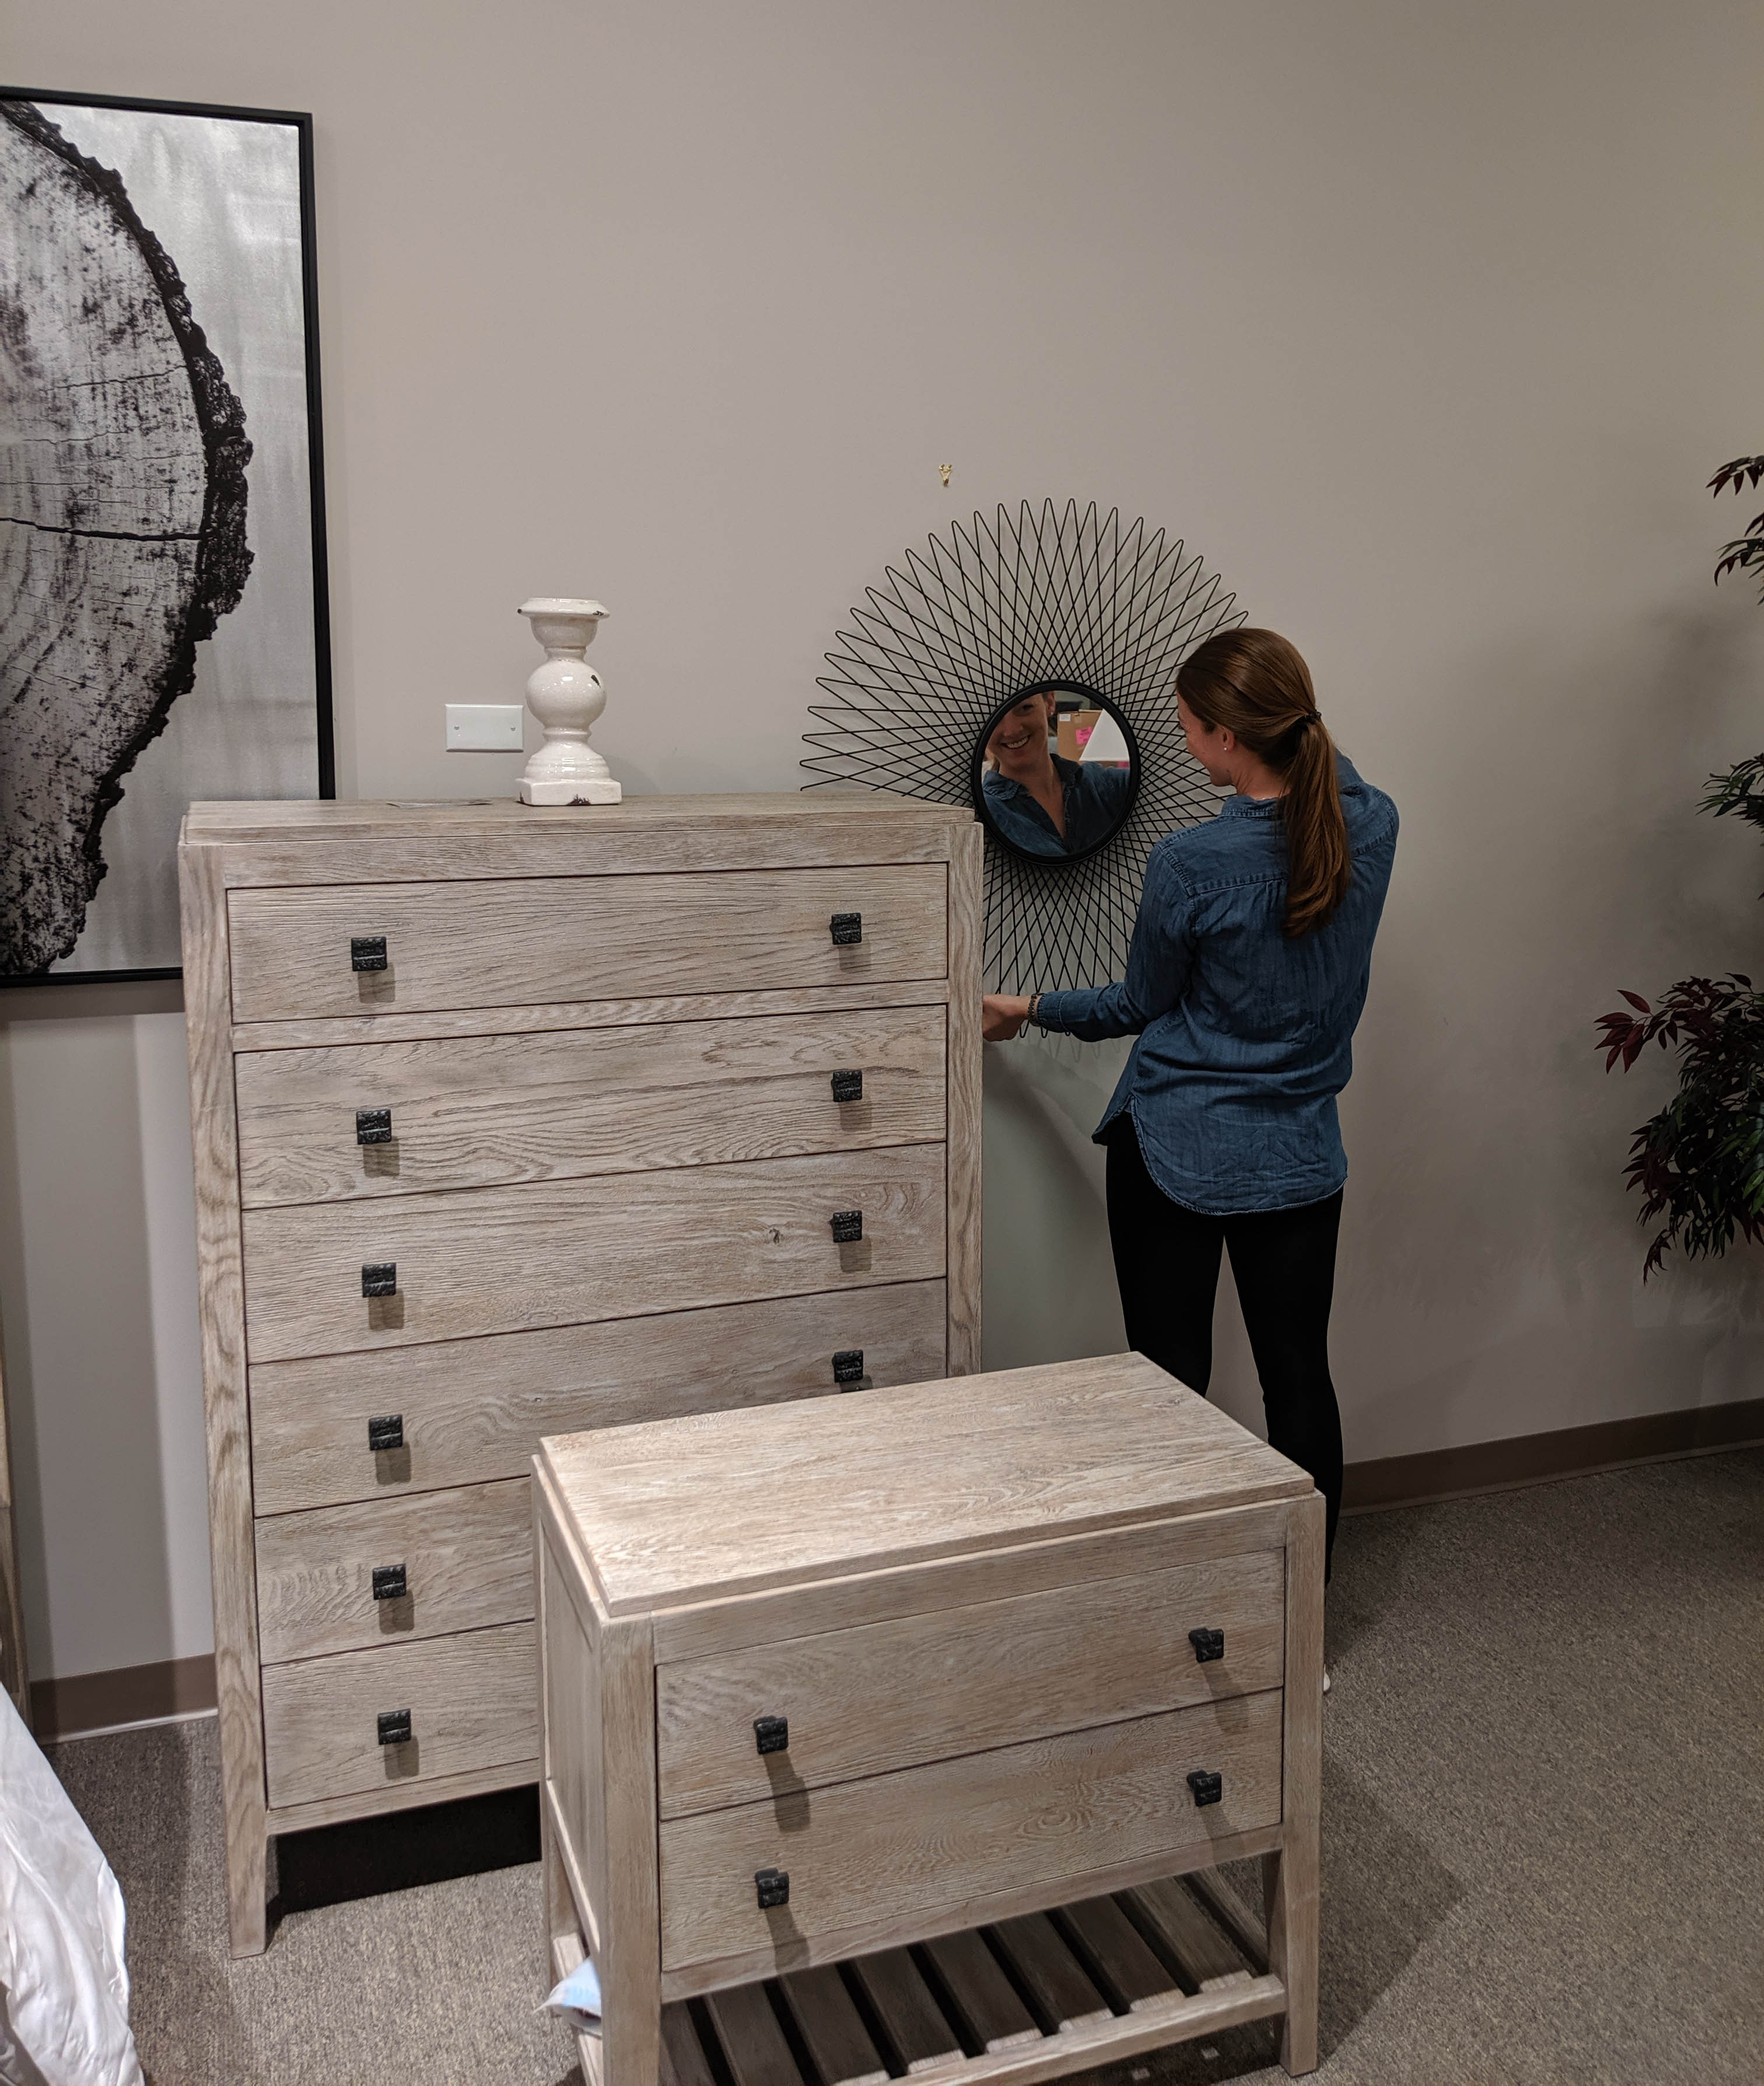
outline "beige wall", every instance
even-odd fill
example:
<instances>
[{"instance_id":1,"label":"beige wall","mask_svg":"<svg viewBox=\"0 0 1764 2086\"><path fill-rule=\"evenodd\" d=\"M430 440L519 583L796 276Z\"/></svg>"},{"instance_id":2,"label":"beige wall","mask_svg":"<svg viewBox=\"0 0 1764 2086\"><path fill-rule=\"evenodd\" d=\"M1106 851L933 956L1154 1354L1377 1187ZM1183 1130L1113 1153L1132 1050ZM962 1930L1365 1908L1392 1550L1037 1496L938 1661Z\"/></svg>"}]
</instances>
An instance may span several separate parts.
<instances>
[{"instance_id":1,"label":"beige wall","mask_svg":"<svg viewBox=\"0 0 1764 2086\"><path fill-rule=\"evenodd\" d=\"M1301 643L1340 738L1402 806L1404 834L1344 1123L1353 1163L1335 1348L1351 1457L1366 1458L1760 1393L1754 1256L1638 1288L1639 1243L1618 1177L1629 1130L1666 1091L1661 1063L1607 1083L1589 1042L1617 988L1757 963L1759 849L1746 832L1691 815L1702 776L1764 743L1764 616L1742 586L1710 586L1714 547L1750 509L1713 508L1701 487L1716 464L1764 441L1755 373L1764 307L1757 224L1764 19L1740 4L1050 4L1037 0L461 7L382 0L70 0L14 14L6 70L27 83L315 111L340 764L345 792L464 794L509 786L514 760L441 751L445 699L512 700L530 658L513 606L530 592L595 592L614 611L595 650L612 699L600 741L630 788L791 787L819 655L884 560L977 505L1076 493L1185 532L1261 619ZM173 1017L90 1013L12 1029L3 1264L9 1355L23 1390L27 1569L39 1673L201 1650L199 1460ZM1120 1337L1088 1130L1109 1082L1104 1053L1019 1045L988 1067L987 1346L1000 1363L1110 1345ZM1228 1309L1219 1394L1246 1416L1255 1396ZM79 1237L101 1239L116 1281L57 1259Z\"/></svg>"}]
</instances>

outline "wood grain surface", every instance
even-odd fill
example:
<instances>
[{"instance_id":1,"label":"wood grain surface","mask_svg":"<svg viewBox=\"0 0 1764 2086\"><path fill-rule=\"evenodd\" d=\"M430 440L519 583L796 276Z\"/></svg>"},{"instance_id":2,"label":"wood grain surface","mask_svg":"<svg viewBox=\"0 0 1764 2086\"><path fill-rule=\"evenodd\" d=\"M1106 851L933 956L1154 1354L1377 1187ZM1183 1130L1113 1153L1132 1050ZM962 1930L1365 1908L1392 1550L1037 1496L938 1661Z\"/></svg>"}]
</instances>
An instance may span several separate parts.
<instances>
[{"instance_id":1,"label":"wood grain surface","mask_svg":"<svg viewBox=\"0 0 1764 2086\"><path fill-rule=\"evenodd\" d=\"M566 1003L539 1002L503 1007L358 1014L346 1017L234 1023L231 1032L235 1052L256 1054L276 1051L519 1034L562 1033L582 1029L655 1026L709 1020L786 1020L804 1014L910 1007L945 1006L955 994L951 980L935 979L772 990L699 993L684 990L626 998L599 998Z\"/></svg>"},{"instance_id":2,"label":"wood grain surface","mask_svg":"<svg viewBox=\"0 0 1764 2086\"><path fill-rule=\"evenodd\" d=\"M1052 1917L1064 1940L1082 1961L1089 1977L1114 2012L1132 2012L1178 1988L1171 1972L1151 1948L1114 1897L1105 1897L1081 1901L1057 1911Z\"/></svg>"},{"instance_id":3,"label":"wood grain surface","mask_svg":"<svg viewBox=\"0 0 1764 2086\"><path fill-rule=\"evenodd\" d=\"M1223 1980L1244 1977L1249 1974L1238 1949L1187 1888L1173 1879L1160 1879L1123 1893L1123 1902L1133 1920L1182 1978L1186 1990L1204 1990Z\"/></svg>"},{"instance_id":4,"label":"wood grain surface","mask_svg":"<svg viewBox=\"0 0 1764 2086\"><path fill-rule=\"evenodd\" d=\"M542 1752L549 1811L554 1823L556 1857L568 1880L581 1925L597 1953L608 1899L606 1867L606 1766L602 1746L603 1709L599 1653L604 1624L569 1564L568 1535L559 1528L543 1481L534 1485L538 1600L546 1645L542 1664Z\"/></svg>"},{"instance_id":5,"label":"wood grain surface","mask_svg":"<svg viewBox=\"0 0 1764 2086\"><path fill-rule=\"evenodd\" d=\"M1285 1691L1283 1840L1266 1862L1264 1898L1269 1970L1280 1978L1289 1995L1280 2050L1281 2064L1293 2075L1314 2070L1318 2061L1322 1693L1324 1624L1325 1507L1320 1494L1290 1505L1286 1554L1288 1626Z\"/></svg>"},{"instance_id":6,"label":"wood grain surface","mask_svg":"<svg viewBox=\"0 0 1764 2086\"><path fill-rule=\"evenodd\" d=\"M814 1636L1071 1585L1175 1569L1217 1558L1284 1548L1285 1502L1276 1501L1256 1505L1110 1526L1042 1539L1016 1540L937 1559L931 1569L913 1560L796 1585L786 1583L755 1594L654 1611L658 1662L712 1656L794 1637Z\"/></svg>"},{"instance_id":7,"label":"wood grain surface","mask_svg":"<svg viewBox=\"0 0 1764 2086\"><path fill-rule=\"evenodd\" d=\"M775 2086L799 2075L781 2026L764 1987L747 1984L711 1994L705 2003L726 2058L733 2086Z\"/></svg>"},{"instance_id":8,"label":"wood grain surface","mask_svg":"<svg viewBox=\"0 0 1764 2086\"><path fill-rule=\"evenodd\" d=\"M228 897L234 1020L343 1015L383 1011L524 1004L539 996L562 999L617 997L680 990L745 990L944 977L947 970L946 871L939 864L893 866L518 879L488 875L479 880L232 890ZM375 973L352 971L352 939L384 935L388 967ZM863 941L845 947L831 941L831 915L861 913Z\"/></svg>"},{"instance_id":9,"label":"wood grain surface","mask_svg":"<svg viewBox=\"0 0 1764 2086\"><path fill-rule=\"evenodd\" d=\"M1310 1492L1308 1475L1140 1356L1118 1356L963 1379L957 1426L952 1429L947 1386L905 1386L811 1407L784 1406L634 1427L590 1443L552 1442L546 1451L611 1611L704 1600L1062 1533L1216 1509Z\"/></svg>"},{"instance_id":10,"label":"wood grain surface","mask_svg":"<svg viewBox=\"0 0 1764 2086\"><path fill-rule=\"evenodd\" d=\"M868 1918L860 1926L830 1936L782 1934L738 1955L663 1972L664 2000L675 2001L729 1985L773 1976L785 1969L845 1959L894 1945L917 1945L945 1933L1055 1908L1076 1898L1113 1892L1179 1870L1183 1873L1239 1862L1256 1862L1279 1845L1282 1831L1278 1823L1206 1841L1175 1854L1157 1850L1140 1860L1076 1879L1063 1878L909 1912ZM1274 1990L1285 1990L1277 1977L1271 1978Z\"/></svg>"},{"instance_id":11,"label":"wood grain surface","mask_svg":"<svg viewBox=\"0 0 1764 2086\"><path fill-rule=\"evenodd\" d=\"M267 1831L273 1836L379 1816L402 1810L457 1802L496 1791L535 1785L539 1777L539 1762L531 1756L464 1770L442 1777L381 1782L368 1789L266 1809Z\"/></svg>"},{"instance_id":12,"label":"wood grain surface","mask_svg":"<svg viewBox=\"0 0 1764 2086\"><path fill-rule=\"evenodd\" d=\"M952 2011L978 2054L1038 2043L1042 2032L978 1931L965 1929L933 1939L922 1945L921 1952L940 1984L946 2007Z\"/></svg>"},{"instance_id":13,"label":"wood grain surface","mask_svg":"<svg viewBox=\"0 0 1764 2086\"><path fill-rule=\"evenodd\" d=\"M242 1199L248 1207L549 1180L943 1140L945 1125L944 1011L940 1007L808 1015L783 1021L724 1021L241 1054L236 1061ZM390 1140L364 1145L357 1140L357 1109L389 1109ZM830 1075L842 1069L862 1074L862 1099L836 1100Z\"/></svg>"},{"instance_id":14,"label":"wood grain surface","mask_svg":"<svg viewBox=\"0 0 1764 2086\"><path fill-rule=\"evenodd\" d=\"M1280 1695L1276 1691L978 1754L761 1803L663 1822L660 1828L662 1961L668 1969L834 1935L909 1914L935 1931L936 1908L1033 1884L1043 1887L1268 1825L1280 1818ZM752 1877L762 1867L782 1867L791 1877L789 1905L773 1913L757 1909ZM1183 1777L1196 1768L1222 1773L1222 1800L1199 1808Z\"/></svg>"},{"instance_id":15,"label":"wood grain surface","mask_svg":"<svg viewBox=\"0 0 1764 2086\"><path fill-rule=\"evenodd\" d=\"M960 2041L943 2013L909 1950L899 1948L854 1958L847 1967L855 1988L863 1994L872 2017L881 2023L894 2058L910 2075L961 2056Z\"/></svg>"},{"instance_id":16,"label":"wood grain surface","mask_svg":"<svg viewBox=\"0 0 1764 2086\"><path fill-rule=\"evenodd\" d=\"M981 994L984 936L982 901L983 836L977 824L956 835L948 873L950 1000L948 1037L948 1275L951 1308L948 1374L953 1377L978 1373L982 1366L981 1316L982 1247Z\"/></svg>"},{"instance_id":17,"label":"wood grain surface","mask_svg":"<svg viewBox=\"0 0 1764 2086\"><path fill-rule=\"evenodd\" d=\"M517 1479L275 1517L256 1525L261 1654L266 1664L531 1619L533 1588L530 1482ZM374 1567L403 1565L408 1591L403 1598L375 1599L372 1588Z\"/></svg>"},{"instance_id":18,"label":"wood grain surface","mask_svg":"<svg viewBox=\"0 0 1764 2086\"><path fill-rule=\"evenodd\" d=\"M266 1863L265 1755L260 1690L240 1205L236 1182L236 1139L227 1013L225 909L218 862L211 851L181 847L179 855L182 946L190 1089L199 1324L202 1352L217 1704L225 1836L229 1942L234 1956L260 1953L266 1941Z\"/></svg>"},{"instance_id":19,"label":"wood grain surface","mask_svg":"<svg viewBox=\"0 0 1764 2086\"><path fill-rule=\"evenodd\" d=\"M922 1615L658 1667L658 1791L664 1818L748 1802L927 1761L1280 1685L1284 1651L1284 1569L1278 1552L1223 1558L1166 1574L1122 1577ZM754 1747L753 1720L762 1714L788 1718L788 1750L761 1756ZM1226 1657L1199 1664L1187 1633L1193 1628L1223 1628Z\"/></svg>"},{"instance_id":20,"label":"wood grain surface","mask_svg":"<svg viewBox=\"0 0 1764 2086\"><path fill-rule=\"evenodd\" d=\"M615 1177L591 1185L566 1181L244 1213L247 1336L253 1362L385 1347L943 1276L944 1270L944 1161L941 1146L928 1145ZM362 1266L389 1262L396 1266L396 1295L364 1298ZM863 1240L842 1246L831 1235L833 1213L861 1211Z\"/></svg>"},{"instance_id":21,"label":"wood grain surface","mask_svg":"<svg viewBox=\"0 0 1764 2086\"><path fill-rule=\"evenodd\" d=\"M616 807L529 807L513 797L431 800L384 799L198 800L190 806L185 827L190 841L208 845L301 837L313 844L353 837L412 841L454 833L498 843L543 833L575 849L577 864L588 866L618 834L640 834L654 854L657 841L705 832L757 830L776 848L803 836L814 846L832 845L848 829L879 831L884 837L922 829L937 832L975 823L973 807L881 793L822 793L787 791L633 794Z\"/></svg>"},{"instance_id":22,"label":"wood grain surface","mask_svg":"<svg viewBox=\"0 0 1764 2086\"><path fill-rule=\"evenodd\" d=\"M837 1969L829 1964L784 1974L778 1984L799 2035L822 2086L883 2086L891 2075Z\"/></svg>"},{"instance_id":23,"label":"wood grain surface","mask_svg":"<svg viewBox=\"0 0 1764 2086\"><path fill-rule=\"evenodd\" d=\"M988 1938L998 1949L1046 2034L1059 2034L1112 2018L1112 2010L1046 1914L1034 1914L1003 1922L987 1930Z\"/></svg>"},{"instance_id":24,"label":"wood grain surface","mask_svg":"<svg viewBox=\"0 0 1764 2086\"><path fill-rule=\"evenodd\" d=\"M539 1752L535 1627L520 1623L420 1642L390 1645L263 1669L262 1686L269 1797L279 1807L533 1758ZM412 1737L408 1743L381 1746L377 1740L377 1714L403 1709L411 1711Z\"/></svg>"},{"instance_id":25,"label":"wood grain surface","mask_svg":"<svg viewBox=\"0 0 1764 2086\"><path fill-rule=\"evenodd\" d=\"M944 1371L945 1287L934 1280L389 1350L258 1364L250 1371L256 1505L264 1515L523 1475L542 1437L699 1411L834 1394L833 1353L860 1349L869 1381L880 1385L938 1379ZM394 1414L403 1416L404 1448L377 1454L367 1445L369 1417Z\"/></svg>"}]
</instances>

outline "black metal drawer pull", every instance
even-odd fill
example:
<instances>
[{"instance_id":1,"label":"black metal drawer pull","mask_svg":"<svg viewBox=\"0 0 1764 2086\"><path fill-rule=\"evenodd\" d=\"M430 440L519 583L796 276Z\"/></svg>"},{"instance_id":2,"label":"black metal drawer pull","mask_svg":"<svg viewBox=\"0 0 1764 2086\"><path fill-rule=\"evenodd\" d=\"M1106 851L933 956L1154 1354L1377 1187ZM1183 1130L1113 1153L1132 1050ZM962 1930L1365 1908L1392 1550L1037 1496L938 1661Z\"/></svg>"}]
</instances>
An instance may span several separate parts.
<instances>
[{"instance_id":1,"label":"black metal drawer pull","mask_svg":"<svg viewBox=\"0 0 1764 2086\"><path fill-rule=\"evenodd\" d=\"M844 1386L861 1382L865 1373L864 1352L862 1349L836 1352L832 1359L833 1377L836 1385Z\"/></svg>"},{"instance_id":2,"label":"black metal drawer pull","mask_svg":"<svg viewBox=\"0 0 1764 2086\"><path fill-rule=\"evenodd\" d=\"M1198 1769L1189 1772L1186 1778L1198 1808L1220 1803L1222 1799L1222 1773Z\"/></svg>"},{"instance_id":3,"label":"black metal drawer pull","mask_svg":"<svg viewBox=\"0 0 1764 2086\"><path fill-rule=\"evenodd\" d=\"M402 1562L395 1564L373 1567L372 1571L372 1597L377 1601L404 1599L407 1594L407 1566Z\"/></svg>"},{"instance_id":4,"label":"black metal drawer pull","mask_svg":"<svg viewBox=\"0 0 1764 2086\"><path fill-rule=\"evenodd\" d=\"M768 1909L787 1904L790 1897L790 1880L788 1872L772 1868L765 1868L756 1871L754 1877L758 1908Z\"/></svg>"},{"instance_id":5,"label":"black metal drawer pull","mask_svg":"<svg viewBox=\"0 0 1764 2086\"><path fill-rule=\"evenodd\" d=\"M787 1718L763 1714L753 1721L757 1753L763 1755L784 1752L788 1749L789 1728Z\"/></svg>"},{"instance_id":6,"label":"black metal drawer pull","mask_svg":"<svg viewBox=\"0 0 1764 2086\"><path fill-rule=\"evenodd\" d=\"M408 1707L397 1710L379 1713L377 1719L378 1742L382 1746L410 1742L411 1736L411 1713Z\"/></svg>"},{"instance_id":7,"label":"black metal drawer pull","mask_svg":"<svg viewBox=\"0 0 1764 2086\"><path fill-rule=\"evenodd\" d=\"M388 968L387 938L382 934L372 936L355 936L351 939L352 968L357 973L383 971Z\"/></svg>"},{"instance_id":8,"label":"black metal drawer pull","mask_svg":"<svg viewBox=\"0 0 1764 2086\"><path fill-rule=\"evenodd\" d=\"M403 1418L401 1414L370 1417L368 1423L369 1446L372 1451L394 1450L403 1448L404 1445Z\"/></svg>"},{"instance_id":9,"label":"black metal drawer pull","mask_svg":"<svg viewBox=\"0 0 1764 2086\"><path fill-rule=\"evenodd\" d=\"M832 1235L835 1243L844 1244L861 1241L863 1237L863 1214L860 1209L833 1213L830 1220Z\"/></svg>"},{"instance_id":10,"label":"black metal drawer pull","mask_svg":"<svg viewBox=\"0 0 1764 2086\"><path fill-rule=\"evenodd\" d=\"M358 1109L356 1112L356 1137L358 1145L364 1146L384 1143L391 1141L393 1134L390 1108L372 1109Z\"/></svg>"},{"instance_id":11,"label":"black metal drawer pull","mask_svg":"<svg viewBox=\"0 0 1764 2086\"><path fill-rule=\"evenodd\" d=\"M831 1089L833 1100L837 1103L843 1104L860 1101L863 1096L863 1075L861 1070L835 1071L831 1075Z\"/></svg>"},{"instance_id":12,"label":"black metal drawer pull","mask_svg":"<svg viewBox=\"0 0 1764 2086\"><path fill-rule=\"evenodd\" d=\"M364 1263L361 1268L361 1292L364 1299L386 1296L396 1293L397 1287L396 1262Z\"/></svg>"},{"instance_id":13,"label":"black metal drawer pull","mask_svg":"<svg viewBox=\"0 0 1764 2086\"><path fill-rule=\"evenodd\" d=\"M1201 1663L1223 1659L1225 1654L1225 1634L1221 1629L1197 1628L1188 1632L1188 1639L1194 1649L1196 1662Z\"/></svg>"},{"instance_id":14,"label":"black metal drawer pull","mask_svg":"<svg viewBox=\"0 0 1764 2086\"><path fill-rule=\"evenodd\" d=\"M836 913L830 917L830 930L832 942L837 946L850 946L861 943L863 937L861 912Z\"/></svg>"}]
</instances>

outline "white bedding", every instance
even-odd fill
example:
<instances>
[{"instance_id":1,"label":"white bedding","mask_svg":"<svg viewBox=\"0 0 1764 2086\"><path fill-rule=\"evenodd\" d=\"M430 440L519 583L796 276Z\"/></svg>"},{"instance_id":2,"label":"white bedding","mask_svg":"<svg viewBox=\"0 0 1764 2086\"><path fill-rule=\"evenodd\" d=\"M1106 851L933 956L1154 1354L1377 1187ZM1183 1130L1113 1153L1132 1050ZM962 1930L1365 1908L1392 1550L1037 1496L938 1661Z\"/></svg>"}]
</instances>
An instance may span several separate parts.
<instances>
[{"instance_id":1,"label":"white bedding","mask_svg":"<svg viewBox=\"0 0 1764 2086\"><path fill-rule=\"evenodd\" d=\"M128 2022L128 1980L124 1956L125 1912L118 1885L99 1848L8 1698L0 1692L0 2086L144 2086Z\"/></svg>"}]
</instances>

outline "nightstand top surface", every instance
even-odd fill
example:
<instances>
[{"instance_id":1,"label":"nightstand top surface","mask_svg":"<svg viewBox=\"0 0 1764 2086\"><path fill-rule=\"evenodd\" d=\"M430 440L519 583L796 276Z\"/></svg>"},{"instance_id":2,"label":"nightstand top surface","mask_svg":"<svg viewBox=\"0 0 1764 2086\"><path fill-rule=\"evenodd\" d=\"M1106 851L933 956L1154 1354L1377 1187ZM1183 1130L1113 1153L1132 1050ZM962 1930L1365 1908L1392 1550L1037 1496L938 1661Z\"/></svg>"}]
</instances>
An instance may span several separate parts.
<instances>
[{"instance_id":1,"label":"nightstand top surface","mask_svg":"<svg viewBox=\"0 0 1764 2086\"><path fill-rule=\"evenodd\" d=\"M539 1450L611 1614L642 1612L1107 1528L1302 1496L1313 1489L1309 1475L1142 1356L1130 1354L859 1392L549 1438Z\"/></svg>"}]
</instances>

